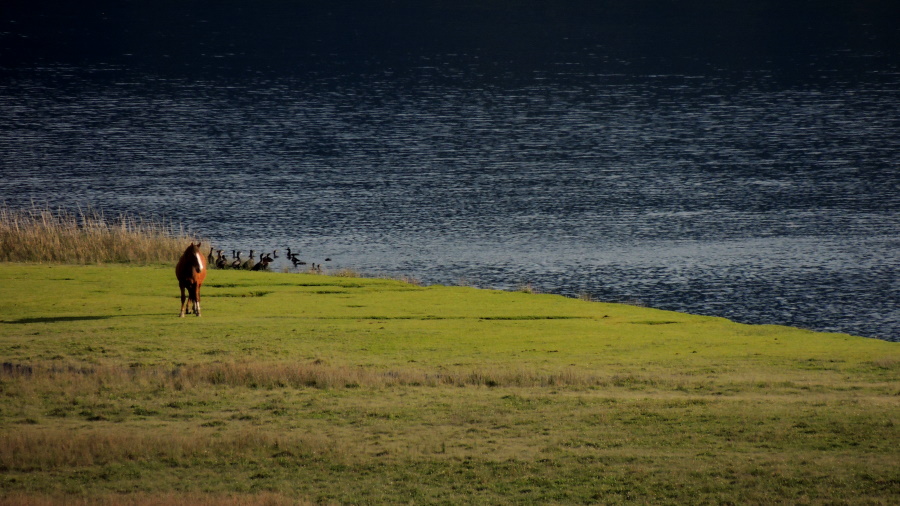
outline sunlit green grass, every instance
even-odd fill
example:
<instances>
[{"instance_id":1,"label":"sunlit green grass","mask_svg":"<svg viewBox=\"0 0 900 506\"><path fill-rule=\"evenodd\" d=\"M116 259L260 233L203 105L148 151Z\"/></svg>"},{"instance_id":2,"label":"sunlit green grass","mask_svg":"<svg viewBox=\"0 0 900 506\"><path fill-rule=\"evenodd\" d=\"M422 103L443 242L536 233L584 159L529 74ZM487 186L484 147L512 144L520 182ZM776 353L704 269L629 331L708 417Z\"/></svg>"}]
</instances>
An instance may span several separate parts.
<instances>
[{"instance_id":1,"label":"sunlit green grass","mask_svg":"<svg viewBox=\"0 0 900 506\"><path fill-rule=\"evenodd\" d=\"M650 502L655 503L892 503L900 494L900 429L900 351L896 343L782 327L741 325L721 319L542 295L451 287L419 287L392 280L212 270L202 291L203 317L178 318L179 294L172 267L34 265L0 263L0 470L0 494L14 503L54 499L145 503L164 493L167 502L196 502L198 497L249 502L580 503Z\"/></svg>"}]
</instances>

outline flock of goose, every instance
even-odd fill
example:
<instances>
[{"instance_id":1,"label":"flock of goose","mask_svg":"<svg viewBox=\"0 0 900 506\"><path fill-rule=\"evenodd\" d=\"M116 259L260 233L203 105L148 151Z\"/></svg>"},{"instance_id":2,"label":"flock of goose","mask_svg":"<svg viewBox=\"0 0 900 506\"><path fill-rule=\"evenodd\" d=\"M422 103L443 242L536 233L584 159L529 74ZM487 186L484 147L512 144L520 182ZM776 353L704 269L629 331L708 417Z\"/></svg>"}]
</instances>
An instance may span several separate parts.
<instances>
[{"instance_id":1,"label":"flock of goose","mask_svg":"<svg viewBox=\"0 0 900 506\"><path fill-rule=\"evenodd\" d=\"M239 269L257 271L268 270L270 264L279 257L277 248L270 253L261 251L257 257L254 250L250 250L249 257L245 259L241 257L242 251L236 250L232 250L230 259L224 250L215 250L212 247L207 257L207 266L214 267L220 269ZM307 262L300 260L296 253L291 253L291 248L287 248L287 259L296 267L307 265ZM312 263L310 271L322 272L322 264ZM325 261L329 262L331 258L326 258Z\"/></svg>"}]
</instances>

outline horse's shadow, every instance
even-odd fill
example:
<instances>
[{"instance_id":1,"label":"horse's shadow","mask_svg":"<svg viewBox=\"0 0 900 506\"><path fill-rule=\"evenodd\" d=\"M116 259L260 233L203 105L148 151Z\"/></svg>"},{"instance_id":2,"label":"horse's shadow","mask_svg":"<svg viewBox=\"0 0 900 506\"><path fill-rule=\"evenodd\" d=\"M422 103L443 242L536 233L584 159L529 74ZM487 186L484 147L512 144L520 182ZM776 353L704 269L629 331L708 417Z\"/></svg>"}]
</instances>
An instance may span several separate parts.
<instances>
[{"instance_id":1,"label":"horse's shadow","mask_svg":"<svg viewBox=\"0 0 900 506\"><path fill-rule=\"evenodd\" d=\"M113 318L113 316L62 316L58 317L47 317L25 318L14 320L2 321L2 323L11 324L51 323L79 321L103 320Z\"/></svg>"},{"instance_id":2,"label":"horse's shadow","mask_svg":"<svg viewBox=\"0 0 900 506\"><path fill-rule=\"evenodd\" d=\"M89 321L106 320L115 318L132 317L146 317L171 316L171 313L144 313L142 314L127 314L105 315L83 316L69 316L43 317L23 318L12 320L0 320L0 324L23 324L46 323L57 323L68 322Z\"/></svg>"}]
</instances>

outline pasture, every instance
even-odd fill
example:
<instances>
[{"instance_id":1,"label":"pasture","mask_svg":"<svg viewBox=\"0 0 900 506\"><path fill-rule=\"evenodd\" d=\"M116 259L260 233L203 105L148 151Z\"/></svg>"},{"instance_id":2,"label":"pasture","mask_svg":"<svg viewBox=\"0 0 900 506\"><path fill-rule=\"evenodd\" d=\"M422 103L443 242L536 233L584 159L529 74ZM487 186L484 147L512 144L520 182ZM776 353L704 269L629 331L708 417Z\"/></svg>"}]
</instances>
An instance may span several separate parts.
<instances>
[{"instance_id":1,"label":"pasture","mask_svg":"<svg viewBox=\"0 0 900 506\"><path fill-rule=\"evenodd\" d=\"M382 279L239 271L210 271L202 290L203 317L178 318L179 290L172 266L0 264L0 504L228 504L361 503L468 504L689 503L890 504L900 496L900 349L896 343L775 326L742 325L722 319L536 294L437 286L423 287Z\"/></svg>"}]
</instances>

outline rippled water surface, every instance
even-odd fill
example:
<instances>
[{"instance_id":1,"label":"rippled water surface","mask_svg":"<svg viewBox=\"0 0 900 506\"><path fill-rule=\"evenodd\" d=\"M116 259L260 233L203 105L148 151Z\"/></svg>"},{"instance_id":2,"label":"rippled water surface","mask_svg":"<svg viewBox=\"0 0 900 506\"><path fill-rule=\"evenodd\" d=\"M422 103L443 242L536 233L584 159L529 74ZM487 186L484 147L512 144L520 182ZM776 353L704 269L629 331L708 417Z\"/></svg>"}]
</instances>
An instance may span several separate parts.
<instances>
[{"instance_id":1,"label":"rippled water surface","mask_svg":"<svg viewBox=\"0 0 900 506\"><path fill-rule=\"evenodd\" d=\"M189 76L136 69L120 63L22 65L4 70L0 84L0 198L11 206L96 207L111 215L123 212L178 221L225 250L294 249L304 260L376 274L409 275L424 282L513 289L527 283L542 291L724 317L750 323L774 323L900 340L900 214L900 134L900 75L894 68L843 75L824 65L798 81L763 68L649 71L604 64L602 46L554 54L532 68L506 68L501 60L486 62L482 54L441 51L409 55L402 66L373 59L335 62L303 72Z\"/></svg>"}]
</instances>

